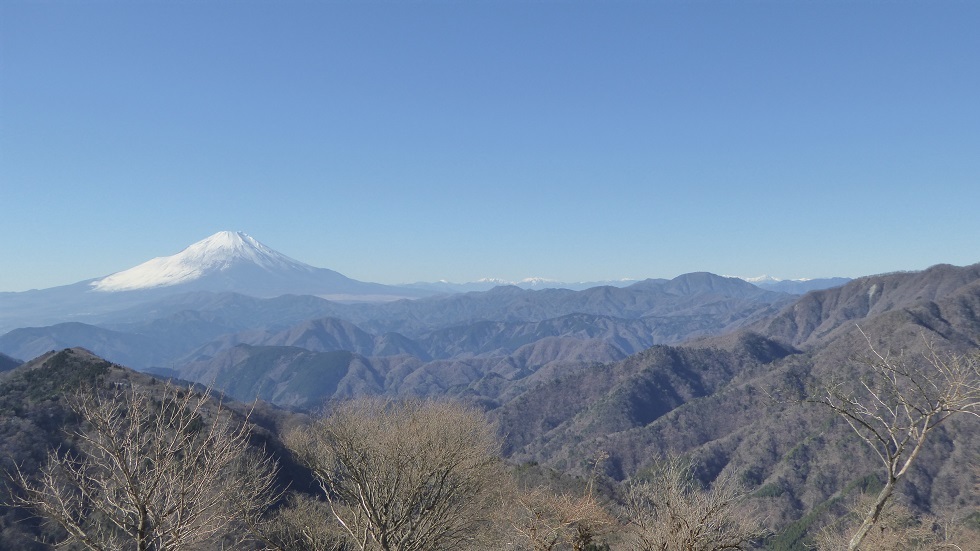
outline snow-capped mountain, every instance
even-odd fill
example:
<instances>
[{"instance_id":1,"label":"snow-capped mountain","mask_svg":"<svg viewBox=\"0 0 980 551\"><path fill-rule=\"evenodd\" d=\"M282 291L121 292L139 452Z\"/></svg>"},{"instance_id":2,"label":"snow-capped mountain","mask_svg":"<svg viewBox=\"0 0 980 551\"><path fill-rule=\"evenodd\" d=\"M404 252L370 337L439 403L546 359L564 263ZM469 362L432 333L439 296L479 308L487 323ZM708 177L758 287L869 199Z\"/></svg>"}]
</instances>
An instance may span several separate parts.
<instances>
[{"instance_id":1,"label":"snow-capped mountain","mask_svg":"<svg viewBox=\"0 0 980 551\"><path fill-rule=\"evenodd\" d=\"M785 280L778 278L765 274L764 275L752 277L739 277L744 280L744 281L758 285L761 285L775 283ZM808 281L809 277L796 280L789 280L792 281ZM737 277L736 275L731 277Z\"/></svg>"},{"instance_id":2,"label":"snow-capped mountain","mask_svg":"<svg viewBox=\"0 0 980 551\"><path fill-rule=\"evenodd\" d=\"M835 277L827 278L812 278L786 279L786 280L766 275L754 277L739 277L743 280L753 284L763 289L801 295L811 291L837 287L845 284L852 280L849 278Z\"/></svg>"},{"instance_id":3,"label":"snow-capped mountain","mask_svg":"<svg viewBox=\"0 0 980 551\"><path fill-rule=\"evenodd\" d=\"M244 232L222 231L191 245L175 255L155 258L132 268L93 281L89 284L94 290L105 292L128 291L184 284L244 267L259 268L269 272L304 277L315 273L318 269L290 258L262 244Z\"/></svg>"},{"instance_id":4,"label":"snow-capped mountain","mask_svg":"<svg viewBox=\"0 0 980 551\"><path fill-rule=\"evenodd\" d=\"M357 281L332 270L314 267L291 258L264 245L244 232L221 231L191 245L174 255L155 258L129 269L89 282L90 291L102 294L160 291L186 292L191 291L234 292L256 297L273 297L287 294L312 295L338 300L386 300L424 296L426 292Z\"/></svg>"},{"instance_id":5,"label":"snow-capped mountain","mask_svg":"<svg viewBox=\"0 0 980 551\"><path fill-rule=\"evenodd\" d=\"M0 333L15 327L97 319L100 315L125 308L131 308L172 295L200 292L212 293L231 292L258 298L270 298L285 295L311 295L336 301L375 302L433 295L435 291L357 281L329 269L314 267L277 252L242 232L222 231L189 246L174 255L155 258L129 269L100 278L52 288L14 293L0 293Z\"/></svg>"}]
</instances>

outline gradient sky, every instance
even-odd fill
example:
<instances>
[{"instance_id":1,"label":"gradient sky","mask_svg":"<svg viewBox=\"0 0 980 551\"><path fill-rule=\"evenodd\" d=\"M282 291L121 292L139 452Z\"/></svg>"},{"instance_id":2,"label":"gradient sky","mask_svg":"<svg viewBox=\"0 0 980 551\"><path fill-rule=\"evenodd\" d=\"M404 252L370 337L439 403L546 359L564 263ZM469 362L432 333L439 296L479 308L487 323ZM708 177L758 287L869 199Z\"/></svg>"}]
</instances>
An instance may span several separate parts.
<instances>
[{"instance_id":1,"label":"gradient sky","mask_svg":"<svg viewBox=\"0 0 980 551\"><path fill-rule=\"evenodd\" d=\"M177 251L219 230L240 230L293 258L365 281L388 282L540 277L571 281L674 276L693 271L788 278L861 275L980 260L980 2L706 1L406 1L0 1L0 292L49 287L101 276Z\"/></svg>"}]
</instances>

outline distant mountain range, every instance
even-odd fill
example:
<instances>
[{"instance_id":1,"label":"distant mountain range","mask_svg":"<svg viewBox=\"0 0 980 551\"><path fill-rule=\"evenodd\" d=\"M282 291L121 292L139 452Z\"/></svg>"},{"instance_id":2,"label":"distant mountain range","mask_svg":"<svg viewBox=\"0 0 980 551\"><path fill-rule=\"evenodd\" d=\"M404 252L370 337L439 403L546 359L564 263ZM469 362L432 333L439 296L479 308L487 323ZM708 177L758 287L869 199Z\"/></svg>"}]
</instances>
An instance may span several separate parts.
<instances>
[{"instance_id":1,"label":"distant mountain range","mask_svg":"<svg viewBox=\"0 0 980 551\"><path fill-rule=\"evenodd\" d=\"M526 289L539 289L554 288L580 290L603 286L626 287L640 281L636 279L626 279L583 282L565 282L542 278L527 278L517 281L512 281L495 278L485 278L474 282L456 283L446 281L430 282L419 282L400 285L404 287L429 290L444 293L453 293L479 291L486 291L499 286L514 286ZM849 282L850 278L835 277L828 278L784 280L767 276L746 278L742 277L738 278L764 289L800 295L812 291L839 286Z\"/></svg>"},{"instance_id":2,"label":"distant mountain range","mask_svg":"<svg viewBox=\"0 0 980 551\"><path fill-rule=\"evenodd\" d=\"M264 299L233 293L187 292L100 315L97 323L64 322L46 326L18 328L0 336L0 351L15 357L30 358L53 349L82 346L108 359L142 369L157 367L176 368L188 362L200 362L237 345L268 346L300 346L315 351L347 350L368 356L412 355L423 361L508 356L543 339L559 339L575 349L588 339L603 344L604 354L589 357L596 361L616 360L655 344L682 342L691 337L722 333L767 317L792 300L792 296L764 290L738 279L697 272L669 280L647 280L624 288L598 287L581 291L562 289L527 290L514 287L498 287L491 290L381 303L338 303L316 297L291 295ZM554 340L551 345L558 358L568 356L559 348Z\"/></svg>"},{"instance_id":3,"label":"distant mountain range","mask_svg":"<svg viewBox=\"0 0 980 551\"><path fill-rule=\"evenodd\" d=\"M533 277L515 281L496 278L484 278L473 282L455 283L446 281L430 282L418 282L400 285L405 287L430 290L442 293L461 293L479 291L487 291L498 286L512 286L524 289L541 289L556 288L574 290L583 290L594 287L605 286L625 287L636 283L641 280L633 279L609 280L585 282L564 282L550 279Z\"/></svg>"},{"instance_id":4,"label":"distant mountain range","mask_svg":"<svg viewBox=\"0 0 980 551\"><path fill-rule=\"evenodd\" d=\"M759 276L761 277L741 278L748 282L765 289L797 295L805 294L811 291L821 290L841 286L852 280L849 278L838 277L807 279L798 279L784 280L767 276Z\"/></svg>"},{"instance_id":5,"label":"distant mountain range","mask_svg":"<svg viewBox=\"0 0 980 551\"><path fill-rule=\"evenodd\" d=\"M172 256L159 258L103 278L51 290L1 294L3 322L11 329L0 336L0 351L16 358L32 358L51 350L81 346L116 363L201 380L222 380L221 369L234 357L241 361L259 351L268 359L273 350L301 349L314 354L343 351L357 355L357 361L379 373L406 366L419 373L434 369L443 374L474 365L508 364L527 375L559 362L614 362L654 345L678 343L694 337L724 333L769 317L793 299L789 294L768 291L740 280L707 273L686 274L670 280L652 279L621 286L596 286L581 290L557 288L526 289L515 286L497 286L485 291L441 293L357 282L329 270L315 268L286 257L242 233L220 232ZM302 393L291 398L290 405L309 404L330 396L322 393ZM375 301L343 302L325 299L343 292ZM391 300L411 292L424 296L409 300ZM262 397L283 403L287 399L264 393ZM309 363L306 357L289 355L299 361Z\"/></svg>"},{"instance_id":6,"label":"distant mountain range","mask_svg":"<svg viewBox=\"0 0 980 551\"><path fill-rule=\"evenodd\" d=\"M628 287L640 281L634 280L568 283L538 278L530 278L515 282L491 279L459 284L446 282L418 283L393 286L354 280L332 270L314 267L293 259L266 246L244 232L221 231L189 246L174 255L154 258L135 267L103 277L58 287L22 292L0 292L0 334L17 328L43 326L66 322L103 323L117 312L135 308L164 299L195 292L232 293L259 298L271 298L289 295L307 295L338 302L384 302L438 295L490 290L496 287L509 286L535 290L550 289L584 290L599 287ZM794 294L842 284L848 280L841 278L799 281L780 281L769 278L756 284L761 288Z\"/></svg>"}]
</instances>

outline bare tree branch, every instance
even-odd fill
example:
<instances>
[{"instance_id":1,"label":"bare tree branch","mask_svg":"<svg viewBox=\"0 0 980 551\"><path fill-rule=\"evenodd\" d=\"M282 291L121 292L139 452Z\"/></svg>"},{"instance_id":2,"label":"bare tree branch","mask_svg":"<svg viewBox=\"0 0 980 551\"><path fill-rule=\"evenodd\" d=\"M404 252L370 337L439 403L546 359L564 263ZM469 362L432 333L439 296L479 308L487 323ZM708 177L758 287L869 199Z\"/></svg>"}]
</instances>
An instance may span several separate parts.
<instances>
[{"instance_id":1,"label":"bare tree branch","mask_svg":"<svg viewBox=\"0 0 980 551\"><path fill-rule=\"evenodd\" d=\"M964 526L962 519L946 516L916 515L904 505L891 501L883 509L873 529L868 532L858 549L872 551L980 551L980 544L970 528ZM815 537L817 549L826 550L844 549L848 547L854 531L860 526L868 509L873 506L876 496L862 496L849 507L850 511L837 522L824 527Z\"/></svg>"},{"instance_id":2,"label":"bare tree branch","mask_svg":"<svg viewBox=\"0 0 980 551\"><path fill-rule=\"evenodd\" d=\"M953 415L964 414L980 416L980 355L943 355L929 345L927 354L913 358L902 356L895 358L876 349L868 336L862 332L872 353L865 377L857 384L848 385L841 382L825 385L819 393L806 401L828 407L846 421L851 428L878 456L884 469L885 483L849 540L847 548L851 551L858 549L870 530L878 521L899 480L907 473L926 444L928 435Z\"/></svg>"}]
</instances>

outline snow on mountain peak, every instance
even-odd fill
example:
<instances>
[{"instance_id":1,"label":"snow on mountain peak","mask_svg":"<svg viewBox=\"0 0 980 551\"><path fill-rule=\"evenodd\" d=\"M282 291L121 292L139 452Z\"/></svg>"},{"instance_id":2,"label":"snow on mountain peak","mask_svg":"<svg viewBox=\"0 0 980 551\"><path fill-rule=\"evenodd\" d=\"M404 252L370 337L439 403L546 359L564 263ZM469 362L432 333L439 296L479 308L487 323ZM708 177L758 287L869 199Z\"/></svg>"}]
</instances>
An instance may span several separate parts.
<instances>
[{"instance_id":1,"label":"snow on mountain peak","mask_svg":"<svg viewBox=\"0 0 980 551\"><path fill-rule=\"evenodd\" d=\"M727 276L724 277L735 277L754 284L767 284L778 283L783 281L798 282L804 282L811 281L813 278L806 278L790 279L786 280L768 275L763 275L755 277Z\"/></svg>"},{"instance_id":2,"label":"snow on mountain peak","mask_svg":"<svg viewBox=\"0 0 980 551\"><path fill-rule=\"evenodd\" d=\"M190 246L179 254L212 263L219 261L228 261L236 259L246 260L269 267L283 263L296 264L297 262L273 250L262 244L249 235L243 232L222 231Z\"/></svg>"},{"instance_id":3,"label":"snow on mountain peak","mask_svg":"<svg viewBox=\"0 0 980 551\"><path fill-rule=\"evenodd\" d=\"M311 271L316 269L290 258L262 244L244 232L221 231L189 246L175 255L155 258L137 266L108 276L90 283L94 290L107 292L135 290L169 286L193 281L207 275L226 270L236 265L251 264L270 271L289 270Z\"/></svg>"},{"instance_id":4,"label":"snow on mountain peak","mask_svg":"<svg viewBox=\"0 0 980 551\"><path fill-rule=\"evenodd\" d=\"M532 286L545 285L559 282L556 280L538 277L530 277L523 279L518 283L522 285L528 285Z\"/></svg>"},{"instance_id":5,"label":"snow on mountain peak","mask_svg":"<svg viewBox=\"0 0 980 551\"><path fill-rule=\"evenodd\" d=\"M764 274L764 275L753 277L747 277L731 276L733 277L737 277L747 282L755 284L764 283L773 283L782 281L781 279Z\"/></svg>"}]
</instances>

